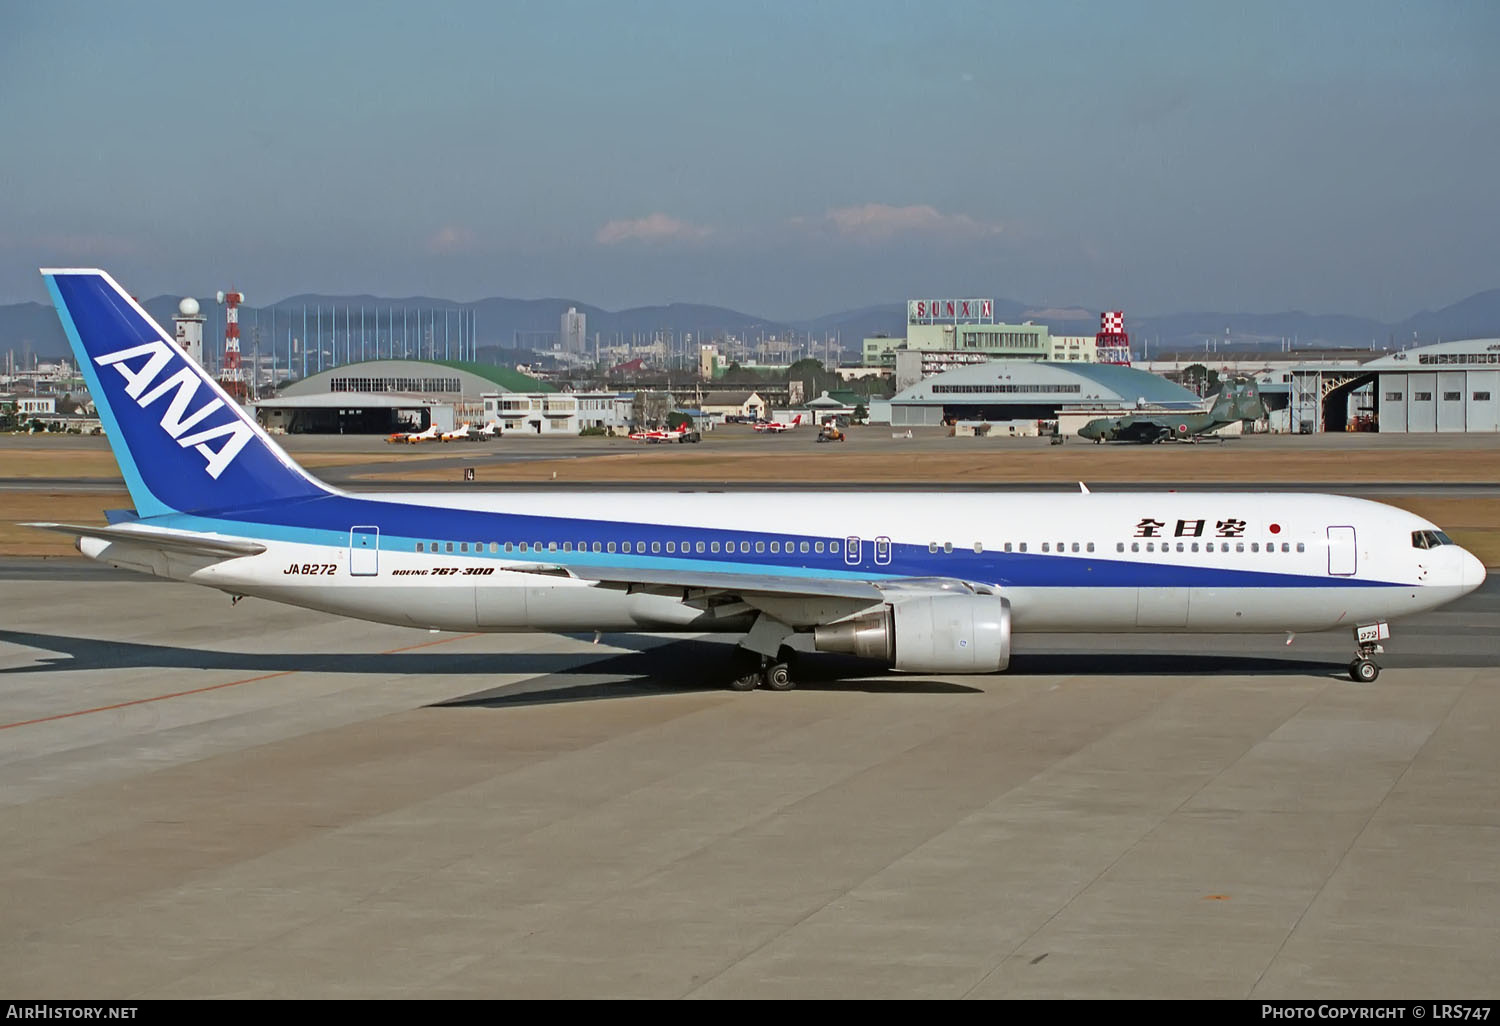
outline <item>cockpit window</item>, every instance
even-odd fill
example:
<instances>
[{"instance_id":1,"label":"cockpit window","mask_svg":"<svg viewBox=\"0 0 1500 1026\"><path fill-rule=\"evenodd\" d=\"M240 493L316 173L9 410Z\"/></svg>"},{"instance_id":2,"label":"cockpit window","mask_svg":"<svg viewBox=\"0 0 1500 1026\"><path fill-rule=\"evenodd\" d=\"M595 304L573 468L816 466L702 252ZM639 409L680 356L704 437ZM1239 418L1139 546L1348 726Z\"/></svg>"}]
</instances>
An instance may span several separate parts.
<instances>
[{"instance_id":1,"label":"cockpit window","mask_svg":"<svg viewBox=\"0 0 1500 1026\"><path fill-rule=\"evenodd\" d=\"M1412 532L1412 544L1415 549L1428 549L1446 545L1453 545L1451 538L1441 531L1418 530Z\"/></svg>"}]
</instances>

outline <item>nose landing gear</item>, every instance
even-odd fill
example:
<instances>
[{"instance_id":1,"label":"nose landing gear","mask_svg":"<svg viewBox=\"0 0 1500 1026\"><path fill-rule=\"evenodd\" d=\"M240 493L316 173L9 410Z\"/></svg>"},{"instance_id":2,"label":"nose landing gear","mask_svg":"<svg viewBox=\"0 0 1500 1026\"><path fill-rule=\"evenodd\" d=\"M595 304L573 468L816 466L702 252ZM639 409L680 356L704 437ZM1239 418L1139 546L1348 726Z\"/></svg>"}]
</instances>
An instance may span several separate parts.
<instances>
[{"instance_id":1,"label":"nose landing gear","mask_svg":"<svg viewBox=\"0 0 1500 1026\"><path fill-rule=\"evenodd\" d=\"M1371 683L1379 677L1380 668L1372 659L1373 655L1384 652L1383 647L1379 642L1390 639L1389 625L1384 621L1356 627L1354 631L1357 653L1349 665L1349 673L1352 680L1361 683Z\"/></svg>"}]
</instances>

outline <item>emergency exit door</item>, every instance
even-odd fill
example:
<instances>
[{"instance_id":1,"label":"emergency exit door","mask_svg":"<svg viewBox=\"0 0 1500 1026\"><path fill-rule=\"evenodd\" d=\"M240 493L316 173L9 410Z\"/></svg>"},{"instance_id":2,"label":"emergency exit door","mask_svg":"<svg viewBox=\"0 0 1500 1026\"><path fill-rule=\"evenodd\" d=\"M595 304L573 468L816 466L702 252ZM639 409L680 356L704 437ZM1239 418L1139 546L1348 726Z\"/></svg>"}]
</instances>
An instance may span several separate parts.
<instances>
[{"instance_id":1,"label":"emergency exit door","mask_svg":"<svg viewBox=\"0 0 1500 1026\"><path fill-rule=\"evenodd\" d=\"M1357 556L1355 527L1350 526L1331 526L1327 528L1328 546L1328 571L1331 576L1353 576L1357 570Z\"/></svg>"},{"instance_id":2,"label":"emergency exit door","mask_svg":"<svg viewBox=\"0 0 1500 1026\"><path fill-rule=\"evenodd\" d=\"M349 545L349 573L355 576L373 576L378 574L379 528L374 526L351 527Z\"/></svg>"}]
</instances>

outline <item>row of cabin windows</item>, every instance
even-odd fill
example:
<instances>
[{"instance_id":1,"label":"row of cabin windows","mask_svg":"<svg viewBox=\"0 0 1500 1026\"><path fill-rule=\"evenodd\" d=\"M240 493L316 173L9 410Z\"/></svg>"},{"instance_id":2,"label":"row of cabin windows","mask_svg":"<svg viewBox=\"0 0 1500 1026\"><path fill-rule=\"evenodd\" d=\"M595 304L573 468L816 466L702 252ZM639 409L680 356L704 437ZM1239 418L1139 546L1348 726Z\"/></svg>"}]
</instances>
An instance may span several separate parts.
<instances>
[{"instance_id":1,"label":"row of cabin windows","mask_svg":"<svg viewBox=\"0 0 1500 1026\"><path fill-rule=\"evenodd\" d=\"M640 541L608 542L580 541L575 545L578 552L647 553L648 543ZM574 542L546 542L503 542L503 552L574 552ZM784 544L780 541L762 542L722 542L722 551L727 554L752 552L782 554ZM786 554L839 554L839 541L784 542ZM1041 542L1039 550L1044 553L1095 552L1095 543ZM469 553L472 549L468 542L433 542L426 549L423 542L416 542L415 551ZM720 554L721 542L682 541L680 551L684 554ZM649 551L653 554L677 554L679 542L649 542ZM929 542L929 553L953 553L954 545L950 542ZM1005 542L1002 551L1028 553L1028 543ZM1176 552L1199 552L1199 543L1177 541ZM1250 553L1261 552L1261 542L1248 542ZM488 552L501 552L501 543L488 542ZM982 542L974 542L971 549L978 555L984 551ZM1146 541L1144 552L1156 552L1156 542ZM1142 552L1141 542L1130 542L1130 552ZM485 552L485 543L474 542L472 552ZM1292 552L1292 543L1282 542L1279 550L1284 553ZM1269 553L1277 551L1276 543L1267 541L1264 550ZM1220 542L1218 551L1230 553L1230 542ZM1215 552L1215 542L1204 542L1204 552ZM1245 552L1247 542L1234 542L1236 552ZM1162 541L1160 551L1170 553L1172 542ZM1126 552L1126 542L1117 542L1116 552ZM1294 551L1305 552L1305 544L1297 541Z\"/></svg>"},{"instance_id":2,"label":"row of cabin windows","mask_svg":"<svg viewBox=\"0 0 1500 1026\"><path fill-rule=\"evenodd\" d=\"M1261 542L1254 542L1235 541L1234 552L1245 552L1248 543L1250 553L1259 553L1261 549ZM1184 543L1179 540L1176 544L1176 552L1199 552L1199 542ZM1267 553L1277 552L1277 542L1266 542L1264 548ZM1292 551L1292 543L1282 542L1279 550L1285 554ZM1218 551L1230 553L1230 542L1220 542ZM1130 552L1141 552L1141 542L1131 542ZM1170 552L1172 543L1163 541L1160 548L1161 552ZM1204 551L1215 552L1215 542L1205 542ZM1155 543L1147 541L1145 545L1145 552L1155 552ZM1295 545L1295 552L1305 552L1305 543L1298 541ZM1117 552L1125 552L1125 544L1117 542Z\"/></svg>"},{"instance_id":3,"label":"row of cabin windows","mask_svg":"<svg viewBox=\"0 0 1500 1026\"><path fill-rule=\"evenodd\" d=\"M1095 552L1094 543L1041 542L1039 550L1044 553ZM928 546L929 553L952 553L955 549L951 542L942 543L930 542ZM1003 544L1003 552L1028 553L1028 542L1013 543L1007 542ZM1199 542L1184 543L1180 541L1176 543L1176 552L1200 552ZM1249 542L1249 551L1257 553L1261 551L1261 542ZM1246 542L1235 542L1235 552L1246 552ZM1142 552L1141 542L1131 542L1130 552ZM1155 542L1147 541L1144 551L1153 552L1157 551ZM1221 542L1218 551L1230 553L1230 542ZM1173 551L1170 542L1162 541L1160 551L1165 552ZM1266 542L1265 552L1276 552L1276 542ZM1280 552L1292 552L1291 543L1281 542ZM1215 542L1206 542L1203 551L1215 552ZM975 542L972 549L976 554L984 551L982 543ZM1126 551L1126 543L1117 541L1116 551L1122 553ZM1305 552L1305 544L1299 541L1296 545L1296 552Z\"/></svg>"},{"instance_id":4,"label":"row of cabin windows","mask_svg":"<svg viewBox=\"0 0 1500 1026\"><path fill-rule=\"evenodd\" d=\"M950 542L930 542L928 546L929 553L953 553L954 545ZM1007 553L1014 552L1027 553L1029 544L1025 542L1017 543L1005 542L1001 550ZM1082 543L1074 542L1070 544L1072 552L1095 552L1093 542ZM984 552L983 543L977 541L972 544L972 551L978 555ZM1055 551L1061 553L1069 551L1069 543L1057 542ZM1054 551L1051 547L1052 543L1042 542L1040 551L1045 552Z\"/></svg>"},{"instance_id":5,"label":"row of cabin windows","mask_svg":"<svg viewBox=\"0 0 1500 1026\"><path fill-rule=\"evenodd\" d=\"M602 542L598 541L558 542L507 542L503 543L503 552L581 552L634 553L645 554L648 550L648 543L642 541ZM682 554L725 553L763 553L782 554L783 542L778 540L767 542L694 542L684 540L679 544ZM783 545L786 554L839 554L839 541L788 541ZM418 551L470 553L470 542L427 542L417 542L414 549ZM680 550L677 541L649 542L649 550L653 554L676 554ZM488 542L488 551L495 554L502 550L502 543ZM485 543L474 542L471 550L477 554L485 551Z\"/></svg>"}]
</instances>

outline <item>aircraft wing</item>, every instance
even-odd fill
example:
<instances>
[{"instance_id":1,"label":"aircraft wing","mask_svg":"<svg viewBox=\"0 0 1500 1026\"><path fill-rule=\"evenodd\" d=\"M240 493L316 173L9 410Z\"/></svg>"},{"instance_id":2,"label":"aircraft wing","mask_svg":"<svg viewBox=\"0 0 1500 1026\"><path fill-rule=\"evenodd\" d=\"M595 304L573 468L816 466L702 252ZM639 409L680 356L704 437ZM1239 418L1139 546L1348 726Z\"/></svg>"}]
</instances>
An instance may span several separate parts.
<instances>
[{"instance_id":1,"label":"aircraft wing","mask_svg":"<svg viewBox=\"0 0 1500 1026\"><path fill-rule=\"evenodd\" d=\"M563 574L611 588L681 597L686 602L723 609L726 603L741 603L750 609L759 610L795 627L831 623L902 595L936 594L942 592L993 593L991 586L948 578L926 577L869 580L815 577L791 577L762 574L545 564L518 567L513 565L506 569L556 576Z\"/></svg>"},{"instance_id":2,"label":"aircraft wing","mask_svg":"<svg viewBox=\"0 0 1500 1026\"><path fill-rule=\"evenodd\" d=\"M127 542L161 550L222 558L255 555L266 551L266 546L255 541L154 527L132 526L73 525L47 522L33 522L20 525L81 537L88 537L114 542Z\"/></svg>"}]
</instances>

